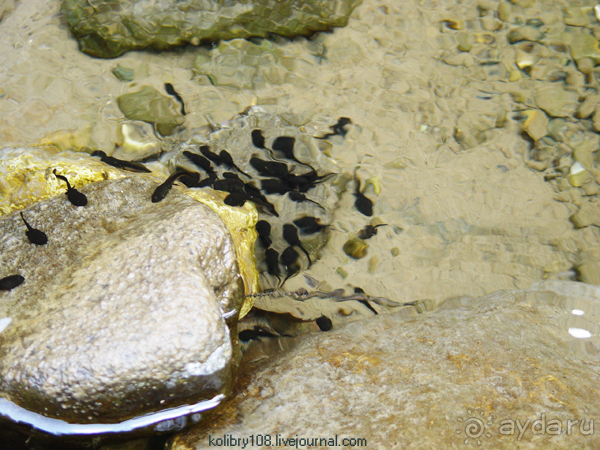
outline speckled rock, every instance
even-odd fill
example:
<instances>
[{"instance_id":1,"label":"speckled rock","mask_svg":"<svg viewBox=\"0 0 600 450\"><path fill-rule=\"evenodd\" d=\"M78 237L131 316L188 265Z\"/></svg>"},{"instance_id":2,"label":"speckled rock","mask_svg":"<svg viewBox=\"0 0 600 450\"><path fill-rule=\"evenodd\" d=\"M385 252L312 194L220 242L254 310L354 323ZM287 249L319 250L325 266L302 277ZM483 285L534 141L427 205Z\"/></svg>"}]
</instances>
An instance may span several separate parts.
<instances>
[{"instance_id":1,"label":"speckled rock","mask_svg":"<svg viewBox=\"0 0 600 450\"><path fill-rule=\"evenodd\" d=\"M62 6L72 32L78 38L81 50L96 57L116 57L129 50L147 48L165 49L190 42L197 45L200 41L252 37L265 37L272 33L288 37L304 35L338 26L345 26L351 12L362 0L244 0L233 2L226 0L194 0L182 1L166 0L161 2L147 1L134 2L114 0L97 7L88 0L64 0Z\"/></svg>"},{"instance_id":2,"label":"speckled rock","mask_svg":"<svg viewBox=\"0 0 600 450\"><path fill-rule=\"evenodd\" d=\"M237 341L235 325L242 301L243 288L234 244L228 229L215 212L174 187L161 203L151 203L150 198L159 183L150 176L134 176L94 183L78 188L87 196L88 206L76 207L62 194L22 210L28 222L47 233L48 244L40 246L29 243L18 211L0 218L1 277L17 273L26 279L20 287L0 293L0 316L3 329L0 335L0 415L23 414L14 405L44 416L32 414L23 421L44 430L49 418L65 421L49 428L66 434L85 431L86 424L118 424L144 416L141 426L164 430L185 425L185 418L175 424L149 414L184 406L189 409L180 414L195 413L189 420L198 421L204 408L193 408L188 405L216 405L230 390L237 368Z\"/></svg>"},{"instance_id":3,"label":"speckled rock","mask_svg":"<svg viewBox=\"0 0 600 450\"><path fill-rule=\"evenodd\" d=\"M480 298L458 298L447 301L435 312L410 318L402 314L380 316L309 337L292 350L272 360L245 378L246 384L235 398L221 410L221 416L206 427L195 427L177 436L170 445L171 450L195 450L217 445L227 448L240 448L246 438L246 448L259 448L284 446L318 448L342 446L344 438L357 447L395 449L463 448L467 444L497 449L576 448L595 448L599 441L593 423L600 415L598 386L600 358L597 311L600 291L597 287L571 282L545 282L523 291L502 291Z\"/></svg>"}]
</instances>

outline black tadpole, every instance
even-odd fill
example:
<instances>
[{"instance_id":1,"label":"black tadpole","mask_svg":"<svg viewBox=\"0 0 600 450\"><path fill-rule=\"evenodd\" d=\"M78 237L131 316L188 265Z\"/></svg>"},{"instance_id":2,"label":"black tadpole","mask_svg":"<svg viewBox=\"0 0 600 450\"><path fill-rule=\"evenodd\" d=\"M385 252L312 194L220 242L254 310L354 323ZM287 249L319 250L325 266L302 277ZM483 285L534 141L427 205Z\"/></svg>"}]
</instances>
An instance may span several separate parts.
<instances>
[{"instance_id":1,"label":"black tadpole","mask_svg":"<svg viewBox=\"0 0 600 450\"><path fill-rule=\"evenodd\" d=\"M317 319L315 321L321 331L330 331L333 327L333 325L331 319L323 315Z\"/></svg>"},{"instance_id":2,"label":"black tadpole","mask_svg":"<svg viewBox=\"0 0 600 450\"><path fill-rule=\"evenodd\" d=\"M245 192L244 188L244 184L241 180L231 179L223 179L217 180L213 183L213 188L216 190L239 194L244 194Z\"/></svg>"},{"instance_id":3,"label":"black tadpole","mask_svg":"<svg viewBox=\"0 0 600 450\"><path fill-rule=\"evenodd\" d=\"M252 167L259 172L260 175L268 177L285 178L289 175L289 168L286 164L281 162L267 161L262 160L256 157L252 157L249 162Z\"/></svg>"},{"instance_id":4,"label":"black tadpole","mask_svg":"<svg viewBox=\"0 0 600 450\"><path fill-rule=\"evenodd\" d=\"M203 156L193 153L189 151L184 151L183 154L195 165L203 170L209 175L214 174L215 172L209 160Z\"/></svg>"},{"instance_id":5,"label":"black tadpole","mask_svg":"<svg viewBox=\"0 0 600 450\"><path fill-rule=\"evenodd\" d=\"M181 105L181 113L182 115L186 115L185 108L183 100L180 95L176 92L172 84L168 83L165 83L165 89L167 93L175 98Z\"/></svg>"},{"instance_id":6,"label":"black tadpole","mask_svg":"<svg viewBox=\"0 0 600 450\"><path fill-rule=\"evenodd\" d=\"M280 273L279 266L279 259L280 255L277 251L271 248L267 248L265 252L265 256L267 265L267 271L278 279L279 283L281 283Z\"/></svg>"},{"instance_id":7,"label":"black tadpole","mask_svg":"<svg viewBox=\"0 0 600 450\"><path fill-rule=\"evenodd\" d=\"M286 159L294 161L306 166L313 168L311 166L300 161L295 157L294 152L295 138L287 136L280 136L275 139L271 147L273 151L275 151L283 153Z\"/></svg>"},{"instance_id":8,"label":"black tadpole","mask_svg":"<svg viewBox=\"0 0 600 450\"><path fill-rule=\"evenodd\" d=\"M354 194L353 194L356 198L354 205L357 210L362 214L369 217L373 215L373 202L362 193L360 189L360 181L357 177L355 180L356 186Z\"/></svg>"},{"instance_id":9,"label":"black tadpole","mask_svg":"<svg viewBox=\"0 0 600 450\"><path fill-rule=\"evenodd\" d=\"M70 185L68 180L66 177L56 174L56 169L54 169L53 174L59 179L63 181L67 184L67 190L66 195L68 199L73 205L78 206L87 206L87 197L82 193L78 191Z\"/></svg>"},{"instance_id":10,"label":"black tadpole","mask_svg":"<svg viewBox=\"0 0 600 450\"><path fill-rule=\"evenodd\" d=\"M301 267L297 262L299 255L297 251L291 245L285 249L280 258L280 262L283 264L286 269L287 273L286 277L281 284L282 286L290 278L295 275L300 271Z\"/></svg>"},{"instance_id":11,"label":"black tadpole","mask_svg":"<svg viewBox=\"0 0 600 450\"><path fill-rule=\"evenodd\" d=\"M28 230L26 231L26 235L31 243L38 245L45 245L48 240L46 233L40 230L33 228L25 219L22 212L20 212L21 217Z\"/></svg>"},{"instance_id":12,"label":"black tadpole","mask_svg":"<svg viewBox=\"0 0 600 450\"><path fill-rule=\"evenodd\" d=\"M215 153L211 151L209 146L207 145L203 145L199 147L200 152L208 159L214 163L218 166L219 166L224 163L223 162L221 158Z\"/></svg>"},{"instance_id":13,"label":"black tadpole","mask_svg":"<svg viewBox=\"0 0 600 450\"><path fill-rule=\"evenodd\" d=\"M297 246L304 252L308 259L309 263L309 268L312 263L310 256L307 250L303 247L298 235L298 230L294 225L288 224L283 224L283 237L286 242L292 246Z\"/></svg>"},{"instance_id":14,"label":"black tadpole","mask_svg":"<svg viewBox=\"0 0 600 450\"><path fill-rule=\"evenodd\" d=\"M151 171L142 164L134 162L122 160L106 155L106 153L100 150L96 150L90 155L96 157L100 157L100 160L104 163L120 169L134 171L132 172L137 172L150 173Z\"/></svg>"},{"instance_id":15,"label":"black tadpole","mask_svg":"<svg viewBox=\"0 0 600 450\"><path fill-rule=\"evenodd\" d=\"M277 178L267 178L261 180L261 189L267 194L273 194L284 195L289 192L293 190L292 188L288 186L285 182Z\"/></svg>"},{"instance_id":16,"label":"black tadpole","mask_svg":"<svg viewBox=\"0 0 600 450\"><path fill-rule=\"evenodd\" d=\"M339 135L343 137L347 134L347 131L343 128L347 125L352 123L351 119L344 117L338 119L337 123L330 127L333 131L332 133L328 133L321 137L315 137L318 139L326 139L332 136Z\"/></svg>"},{"instance_id":17,"label":"black tadpole","mask_svg":"<svg viewBox=\"0 0 600 450\"><path fill-rule=\"evenodd\" d=\"M212 187L215 181L217 181L217 175L215 174L210 174L208 177L201 181L199 181L196 187L200 188L205 187Z\"/></svg>"},{"instance_id":18,"label":"black tadpole","mask_svg":"<svg viewBox=\"0 0 600 450\"><path fill-rule=\"evenodd\" d=\"M320 223L320 219L313 217L308 216L304 216L300 218L293 221L293 222L300 230L301 234L312 234L317 233L330 225L324 225Z\"/></svg>"},{"instance_id":19,"label":"black tadpole","mask_svg":"<svg viewBox=\"0 0 600 450\"><path fill-rule=\"evenodd\" d=\"M380 314L371 306L371 304L366 300L358 300L359 302L365 306L370 310L376 315ZM358 287L355 287L354 289L354 293L359 294L365 294L365 292L362 288Z\"/></svg>"},{"instance_id":20,"label":"black tadpole","mask_svg":"<svg viewBox=\"0 0 600 450\"><path fill-rule=\"evenodd\" d=\"M256 231L260 240L265 248L269 248L272 242L270 238L271 226L266 220L259 220L255 226Z\"/></svg>"},{"instance_id":21,"label":"black tadpole","mask_svg":"<svg viewBox=\"0 0 600 450\"><path fill-rule=\"evenodd\" d=\"M232 168L236 170L242 174L250 178L250 176L237 167L234 162L232 157L231 156L226 150L222 150L219 154L219 156L223 162L223 164L227 166L228 168Z\"/></svg>"},{"instance_id":22,"label":"black tadpole","mask_svg":"<svg viewBox=\"0 0 600 450\"><path fill-rule=\"evenodd\" d=\"M320 176L317 173L313 168L311 171L303 174L290 174L285 177L286 182L294 188L299 190L301 192L306 192L310 189L315 187L317 183L322 183L331 177L335 175L335 173L330 173Z\"/></svg>"},{"instance_id":23,"label":"black tadpole","mask_svg":"<svg viewBox=\"0 0 600 450\"><path fill-rule=\"evenodd\" d=\"M245 194L235 193L229 193L225 199L224 198L224 203L229 206L239 207L243 206L248 199L246 195Z\"/></svg>"},{"instance_id":24,"label":"black tadpole","mask_svg":"<svg viewBox=\"0 0 600 450\"><path fill-rule=\"evenodd\" d=\"M4 291L8 291L13 289L17 287L22 284L26 279L22 276L17 274L15 275L11 275L0 279L0 290Z\"/></svg>"},{"instance_id":25,"label":"black tadpole","mask_svg":"<svg viewBox=\"0 0 600 450\"><path fill-rule=\"evenodd\" d=\"M289 198L293 201L298 203L305 202L310 202L315 204L324 210L325 210L325 208L317 202L313 200L309 199L303 194L299 192L295 191L290 191L288 194Z\"/></svg>"},{"instance_id":26,"label":"black tadpole","mask_svg":"<svg viewBox=\"0 0 600 450\"><path fill-rule=\"evenodd\" d=\"M238 335L238 339L242 342L248 342L248 341L257 339L259 335L259 328L255 326L253 329L248 329L240 331Z\"/></svg>"},{"instance_id":27,"label":"black tadpole","mask_svg":"<svg viewBox=\"0 0 600 450\"><path fill-rule=\"evenodd\" d=\"M179 181L189 188L195 188L199 187L200 179L200 174L197 172L191 172L180 176Z\"/></svg>"},{"instance_id":28,"label":"black tadpole","mask_svg":"<svg viewBox=\"0 0 600 450\"><path fill-rule=\"evenodd\" d=\"M266 149L265 144L265 139L260 129L254 129L251 133L252 142L254 146L260 149Z\"/></svg>"},{"instance_id":29,"label":"black tadpole","mask_svg":"<svg viewBox=\"0 0 600 450\"><path fill-rule=\"evenodd\" d=\"M369 239L377 234L377 228L383 226L387 226L387 224L379 224L377 225L368 225L366 226L358 232L358 237L361 239L365 240Z\"/></svg>"},{"instance_id":30,"label":"black tadpole","mask_svg":"<svg viewBox=\"0 0 600 450\"><path fill-rule=\"evenodd\" d=\"M154 203L160 202L162 200L166 197L168 193L171 189L174 182L181 176L186 175L190 175L190 173L186 171L177 171L171 175L160 185L156 188L152 195L151 200Z\"/></svg>"}]
</instances>

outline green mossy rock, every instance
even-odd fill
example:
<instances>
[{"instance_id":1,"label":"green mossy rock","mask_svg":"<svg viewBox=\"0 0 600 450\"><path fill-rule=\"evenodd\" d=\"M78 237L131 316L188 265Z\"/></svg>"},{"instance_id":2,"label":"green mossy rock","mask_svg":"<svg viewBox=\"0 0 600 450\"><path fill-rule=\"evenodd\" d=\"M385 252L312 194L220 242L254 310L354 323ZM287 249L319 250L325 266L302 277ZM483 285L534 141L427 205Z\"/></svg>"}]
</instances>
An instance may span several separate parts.
<instances>
[{"instance_id":1,"label":"green mossy rock","mask_svg":"<svg viewBox=\"0 0 600 450\"><path fill-rule=\"evenodd\" d=\"M265 37L272 33L287 37L305 35L339 26L345 26L352 11L362 0L240 0L233 2L229 0L189 0L185 1L167 0L155 1L145 0L133 2L122 0L108 0L97 4L88 0L63 0L62 8L71 30L78 40L82 51L96 57L109 58L116 57L130 50L150 47L161 50L188 43L193 43L251 37Z\"/></svg>"}]
</instances>

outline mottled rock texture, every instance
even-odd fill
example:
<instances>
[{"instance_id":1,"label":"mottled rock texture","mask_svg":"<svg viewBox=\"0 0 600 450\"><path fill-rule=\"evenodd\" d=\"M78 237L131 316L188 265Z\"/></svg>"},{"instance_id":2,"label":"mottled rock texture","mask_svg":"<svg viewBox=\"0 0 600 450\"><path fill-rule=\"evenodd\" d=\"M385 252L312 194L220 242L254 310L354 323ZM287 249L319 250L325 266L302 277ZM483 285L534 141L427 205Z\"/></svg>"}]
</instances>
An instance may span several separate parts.
<instances>
[{"instance_id":1,"label":"mottled rock texture","mask_svg":"<svg viewBox=\"0 0 600 450\"><path fill-rule=\"evenodd\" d=\"M302 341L296 348L265 364L263 353L262 366L251 375L241 377L245 382L238 396L221 410L221 417L208 426L193 428L175 438L171 450L205 449L218 438L225 448L239 448L232 440L254 436L254 444L245 448L261 448L256 439L270 439L273 448L290 438L309 438L298 448L306 448L312 438L336 439L341 447L343 438L367 440L355 447L395 449L467 448L465 444L497 449L574 448L596 448L600 441L591 421L600 419L598 384L600 380L597 312L600 292L596 286L567 282L548 282L524 291L502 291L480 298L458 298L447 301L436 312L409 318L404 314L381 316L314 335ZM583 336L582 330L590 331L591 337L578 339L575 335ZM310 448L326 448L317 442Z\"/></svg>"},{"instance_id":2,"label":"mottled rock texture","mask_svg":"<svg viewBox=\"0 0 600 450\"><path fill-rule=\"evenodd\" d=\"M361 0L242 0L233 2L229 0L191 0L185 1L167 0L158 2L149 0L132 2L124 0L113 0L97 4L88 0L64 0L62 8L73 34L78 38L81 50L93 56L109 58L118 56L129 50L152 47L160 50L187 43L249 37L265 37L272 33L288 37L304 35L338 26L345 26L351 12Z\"/></svg>"},{"instance_id":3,"label":"mottled rock texture","mask_svg":"<svg viewBox=\"0 0 600 450\"><path fill-rule=\"evenodd\" d=\"M235 325L236 316L242 301L242 285L232 239L225 225L211 209L173 188L161 203L151 203L150 198L158 183L149 177L137 176L89 184L78 189L88 197L87 207L74 207L63 194L22 210L29 223L48 234L48 243L43 246L32 245L26 238L24 225L17 211L0 218L1 277L18 272L26 281L18 288L0 293L0 317L11 319L0 335L0 388L2 396L27 409L73 423L117 422L147 413L199 402L229 391L237 369Z\"/></svg>"}]
</instances>

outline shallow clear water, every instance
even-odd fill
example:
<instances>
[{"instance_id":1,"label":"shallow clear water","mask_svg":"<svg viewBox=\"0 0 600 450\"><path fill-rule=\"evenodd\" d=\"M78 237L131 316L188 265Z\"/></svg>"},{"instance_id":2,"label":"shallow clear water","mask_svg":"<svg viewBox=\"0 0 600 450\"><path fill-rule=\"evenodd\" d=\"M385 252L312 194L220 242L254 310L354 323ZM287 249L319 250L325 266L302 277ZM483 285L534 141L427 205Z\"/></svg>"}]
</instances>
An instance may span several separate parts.
<instances>
[{"instance_id":1,"label":"shallow clear water","mask_svg":"<svg viewBox=\"0 0 600 450\"><path fill-rule=\"evenodd\" d=\"M259 68L240 59L240 66L255 69L252 86L236 87L243 73L229 77L224 85L213 85L208 76L195 76L192 67L197 56L208 50L191 46L172 52L131 52L112 60L95 59L80 53L59 12L59 1L23 0L5 12L0 23L0 144L4 147L50 143L64 147L100 149L118 156L135 157L123 144L123 123L128 123L117 106L116 97L148 84L162 91L165 82L172 83L186 102L185 124L170 138L159 138L148 124L134 123L140 140L170 150L196 133L208 135L211 124L221 125L254 104L277 114L289 114L308 133L324 135L340 116L353 119L345 139L334 138L325 146L342 172L373 181L364 192L374 200L374 218L387 225L369 240L366 256L355 261L342 251L345 243L370 221L354 209L351 183L336 209L330 241L316 264L286 285L286 289L317 288L324 290L361 286L368 294L405 302L428 299L433 305L455 296L482 296L501 289L524 289L541 280L582 280L599 283L600 234L595 224L575 229L571 216L584 207L598 213L597 136L592 116L577 112L598 86L595 70L586 75L578 70L572 51L581 32L596 36L600 25L589 8L583 14L583 25L572 25L571 15L578 6L565 1L535 2L529 7L518 6L523 2L482 2L365 0L353 13L348 26L307 39L274 40L280 59L259 61ZM596 302L578 298L565 305L561 325L570 335L571 350L578 354L596 354L598 334ZM575 161L583 161L590 177L581 185L567 177ZM118 65L135 70L132 83L119 81L111 71ZM526 23L534 37L510 43L509 34L523 31ZM341 314L370 315L370 310L360 306L342 309ZM509 5L510 14L501 20L500 4ZM212 53L218 74L219 56ZM331 306L314 304L314 310Z\"/></svg>"}]
</instances>

